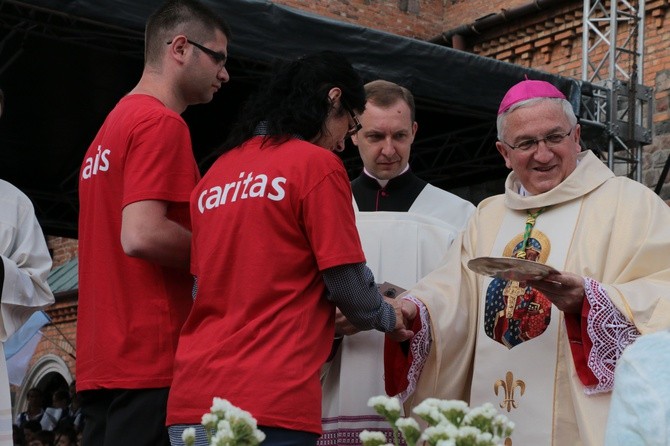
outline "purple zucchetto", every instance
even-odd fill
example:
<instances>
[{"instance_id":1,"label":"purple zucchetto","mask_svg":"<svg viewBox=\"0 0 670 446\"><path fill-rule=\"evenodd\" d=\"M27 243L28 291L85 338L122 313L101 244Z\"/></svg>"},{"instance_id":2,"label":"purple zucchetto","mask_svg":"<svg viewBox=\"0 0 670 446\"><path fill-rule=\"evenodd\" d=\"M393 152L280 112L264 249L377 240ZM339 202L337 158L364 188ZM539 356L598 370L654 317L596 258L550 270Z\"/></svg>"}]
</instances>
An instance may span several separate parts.
<instances>
[{"instance_id":1,"label":"purple zucchetto","mask_svg":"<svg viewBox=\"0 0 670 446\"><path fill-rule=\"evenodd\" d=\"M539 98L543 97L550 98L557 98L566 99L565 95L549 82L538 80L529 80L527 79L516 84L509 89L505 95L501 103L498 111L498 115L502 114L515 104L519 102L534 98Z\"/></svg>"}]
</instances>

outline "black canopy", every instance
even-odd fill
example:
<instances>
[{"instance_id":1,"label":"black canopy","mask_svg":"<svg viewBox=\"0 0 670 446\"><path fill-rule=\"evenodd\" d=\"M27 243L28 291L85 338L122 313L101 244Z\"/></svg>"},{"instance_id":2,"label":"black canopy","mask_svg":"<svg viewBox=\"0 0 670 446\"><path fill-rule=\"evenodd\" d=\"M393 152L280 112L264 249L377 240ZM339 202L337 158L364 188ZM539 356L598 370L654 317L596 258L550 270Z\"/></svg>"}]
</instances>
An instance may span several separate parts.
<instances>
[{"instance_id":1,"label":"black canopy","mask_svg":"<svg viewBox=\"0 0 670 446\"><path fill-rule=\"evenodd\" d=\"M262 0L205 1L229 22L234 36L229 48L231 80L210 104L191 107L183 115L191 127L195 153L204 171L212 160L214 148L222 141L241 103L260 81L274 58L291 58L327 48L345 54L367 81L382 77L408 87L416 95L419 132L413 151L412 169L420 176L438 186L449 189L480 184L504 176L504 166L495 149L495 112L507 88L524 78L545 79L557 85L578 109L580 102L580 86L577 81L478 56L453 49L329 19ZM77 200L77 177L83 154L108 111L138 80L142 69L143 29L146 18L161 2L157 0L45 0L0 1L0 86L6 94L6 112L0 122L0 146L2 150L0 176L24 190L34 201L41 224L47 234L76 236ZM361 170L356 150L350 149L343 157L352 178Z\"/></svg>"}]
</instances>

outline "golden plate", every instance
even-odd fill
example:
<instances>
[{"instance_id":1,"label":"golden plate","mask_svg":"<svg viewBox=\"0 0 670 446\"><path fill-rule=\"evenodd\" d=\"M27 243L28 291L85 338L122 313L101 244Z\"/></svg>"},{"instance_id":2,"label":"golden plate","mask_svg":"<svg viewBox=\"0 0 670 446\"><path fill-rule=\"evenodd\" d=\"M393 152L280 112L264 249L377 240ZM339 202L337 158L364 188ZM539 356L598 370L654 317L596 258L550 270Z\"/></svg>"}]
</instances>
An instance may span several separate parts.
<instances>
[{"instance_id":1,"label":"golden plate","mask_svg":"<svg viewBox=\"0 0 670 446\"><path fill-rule=\"evenodd\" d=\"M551 274L559 274L560 272L550 266L536 262L522 259L507 257L479 257L469 261L467 266L476 273L496 278L519 281L532 280L540 280Z\"/></svg>"}]
</instances>

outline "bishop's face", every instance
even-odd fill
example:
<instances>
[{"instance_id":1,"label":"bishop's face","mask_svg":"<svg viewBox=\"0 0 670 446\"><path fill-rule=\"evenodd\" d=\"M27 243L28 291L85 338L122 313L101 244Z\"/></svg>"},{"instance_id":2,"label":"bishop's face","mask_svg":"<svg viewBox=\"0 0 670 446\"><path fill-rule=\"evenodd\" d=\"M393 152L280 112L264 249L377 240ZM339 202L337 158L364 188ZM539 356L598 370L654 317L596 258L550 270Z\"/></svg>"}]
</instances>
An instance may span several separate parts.
<instances>
[{"instance_id":1,"label":"bishop's face","mask_svg":"<svg viewBox=\"0 0 670 446\"><path fill-rule=\"evenodd\" d=\"M577 157L581 150L579 143L580 135L580 127L577 123L573 128L560 104L555 101L546 100L516 109L508 115L502 129L502 141L496 143L497 148L504 158L506 166L514 171L524 188L533 195L544 193L556 187L573 172L577 164ZM538 141L527 150L511 147L530 140ZM553 143L546 139L549 135L566 134L568 135L558 143Z\"/></svg>"}]
</instances>

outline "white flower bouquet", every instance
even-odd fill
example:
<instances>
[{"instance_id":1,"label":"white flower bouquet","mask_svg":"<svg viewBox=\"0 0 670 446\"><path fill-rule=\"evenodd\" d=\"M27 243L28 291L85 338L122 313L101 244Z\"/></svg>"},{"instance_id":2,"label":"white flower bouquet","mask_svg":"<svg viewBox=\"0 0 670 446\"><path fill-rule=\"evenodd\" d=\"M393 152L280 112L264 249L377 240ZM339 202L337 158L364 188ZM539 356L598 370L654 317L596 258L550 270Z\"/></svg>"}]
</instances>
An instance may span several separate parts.
<instances>
[{"instance_id":1,"label":"white flower bouquet","mask_svg":"<svg viewBox=\"0 0 670 446\"><path fill-rule=\"evenodd\" d=\"M444 400L429 398L414 408L413 412L421 419L427 423L428 427L422 432L418 422L412 418L400 418L400 403L397 398L391 398L383 396L371 397L367 405L373 407L378 413L386 418L393 428L395 445L398 446L398 433L401 433L408 446L428 445L433 446L499 446L512 432L515 425L503 415L499 414L492 404L488 403L471 409L465 402L456 400ZM359 435L364 446L389 446L383 433L364 431Z\"/></svg>"},{"instance_id":2,"label":"white flower bouquet","mask_svg":"<svg viewBox=\"0 0 670 446\"><path fill-rule=\"evenodd\" d=\"M257 423L251 414L233 405L227 400L215 397L210 412L203 415L201 423L205 430L210 446L258 446L265 438L265 434L257 428ZM193 446L195 442L196 434L195 428L190 427L185 429L182 434L182 439L187 446Z\"/></svg>"}]
</instances>

